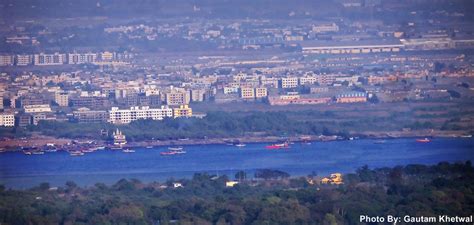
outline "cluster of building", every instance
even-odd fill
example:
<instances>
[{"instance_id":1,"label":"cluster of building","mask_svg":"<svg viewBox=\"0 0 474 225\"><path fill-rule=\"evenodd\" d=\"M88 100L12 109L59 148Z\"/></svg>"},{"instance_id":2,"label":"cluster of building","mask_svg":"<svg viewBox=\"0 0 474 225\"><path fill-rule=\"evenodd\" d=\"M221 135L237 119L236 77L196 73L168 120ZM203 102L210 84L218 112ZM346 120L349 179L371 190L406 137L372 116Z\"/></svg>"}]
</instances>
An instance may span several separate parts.
<instances>
[{"instance_id":1,"label":"cluster of building","mask_svg":"<svg viewBox=\"0 0 474 225\"><path fill-rule=\"evenodd\" d=\"M80 71L53 75L45 75L26 74L13 76L3 73L0 77L1 90L0 94L1 126L19 126L36 125L42 120L70 121L83 123L106 122L117 124L126 124L139 119L161 120L167 118L192 117L200 117L204 115L192 111L192 105L202 101L212 104L247 102L258 102L275 106L295 105L365 103L376 97L377 101L388 102L439 98L450 99L450 92L455 91L466 97L472 96L469 79L474 78L474 71L470 69L461 69L453 72L445 71L435 73L424 70L391 71L378 73L364 71L357 73L318 73L293 65L283 67L295 70L281 70L279 66L264 68L257 64L258 68L232 72L227 75L178 74L171 72L176 68L168 69L169 74L135 74L132 80L129 73L122 75L116 73Z\"/></svg>"},{"instance_id":2,"label":"cluster of building","mask_svg":"<svg viewBox=\"0 0 474 225\"><path fill-rule=\"evenodd\" d=\"M0 66L14 66L12 65L21 66L33 65L40 66L62 65L64 64L83 64L88 63L93 64L110 63L120 61L125 61L129 60L133 58L133 54L125 52L119 53L115 52L111 52L105 51L106 52L94 53L57 53L59 52L48 54L49 53L29 54L18 54L14 55L8 54L0 54Z\"/></svg>"},{"instance_id":3,"label":"cluster of building","mask_svg":"<svg viewBox=\"0 0 474 225\"><path fill-rule=\"evenodd\" d=\"M178 107L170 107L166 105L162 106L159 108L150 108L149 106L135 107L131 107L128 109L120 109L117 107L113 107L109 110L91 110L87 108L79 108L68 115L61 118L54 113L49 105L45 104L46 105L27 105L21 110L14 112L6 112L0 113L0 126L4 126L8 127L19 126L38 125L39 121L44 120L53 120L72 121L84 123L109 122L115 124L126 124L141 119L161 120L168 118L193 117L192 109L187 105L182 105ZM201 117L199 113L197 117Z\"/></svg>"}]
</instances>

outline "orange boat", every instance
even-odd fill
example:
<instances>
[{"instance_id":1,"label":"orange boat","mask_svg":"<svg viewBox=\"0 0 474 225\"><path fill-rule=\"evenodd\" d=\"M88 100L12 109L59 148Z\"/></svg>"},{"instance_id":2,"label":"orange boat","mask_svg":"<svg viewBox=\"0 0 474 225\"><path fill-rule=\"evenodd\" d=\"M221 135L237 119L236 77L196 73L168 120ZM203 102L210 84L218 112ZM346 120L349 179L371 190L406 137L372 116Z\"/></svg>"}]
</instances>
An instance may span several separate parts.
<instances>
[{"instance_id":1,"label":"orange boat","mask_svg":"<svg viewBox=\"0 0 474 225\"><path fill-rule=\"evenodd\" d=\"M431 140L427 138L423 138L425 139L417 139L416 142L422 143L426 143L431 142Z\"/></svg>"},{"instance_id":2,"label":"orange boat","mask_svg":"<svg viewBox=\"0 0 474 225\"><path fill-rule=\"evenodd\" d=\"M276 144L266 146L266 149L270 150L277 149L285 149L289 148L288 143L284 142L286 143Z\"/></svg>"}]
</instances>

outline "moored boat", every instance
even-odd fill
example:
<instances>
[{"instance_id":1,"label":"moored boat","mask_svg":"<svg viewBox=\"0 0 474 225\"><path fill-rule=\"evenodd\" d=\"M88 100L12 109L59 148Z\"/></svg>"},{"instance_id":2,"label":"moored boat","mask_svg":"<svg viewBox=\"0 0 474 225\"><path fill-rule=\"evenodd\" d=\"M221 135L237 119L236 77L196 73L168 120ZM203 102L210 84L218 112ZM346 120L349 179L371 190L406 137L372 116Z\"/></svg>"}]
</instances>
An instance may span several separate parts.
<instances>
[{"instance_id":1,"label":"moored boat","mask_svg":"<svg viewBox=\"0 0 474 225\"><path fill-rule=\"evenodd\" d=\"M239 143L234 146L239 147L244 147L247 145L243 143Z\"/></svg>"},{"instance_id":2,"label":"moored boat","mask_svg":"<svg viewBox=\"0 0 474 225\"><path fill-rule=\"evenodd\" d=\"M178 154L174 151L167 151L165 152L161 152L160 155L165 156L171 155L175 155Z\"/></svg>"},{"instance_id":3,"label":"moored boat","mask_svg":"<svg viewBox=\"0 0 474 225\"><path fill-rule=\"evenodd\" d=\"M287 144L286 142L284 143L274 144L266 146L266 149L272 150L277 149L285 149L289 148L288 142Z\"/></svg>"},{"instance_id":4,"label":"moored boat","mask_svg":"<svg viewBox=\"0 0 474 225\"><path fill-rule=\"evenodd\" d=\"M81 151L72 151L68 153L70 153L70 156L82 156L86 154Z\"/></svg>"},{"instance_id":5,"label":"moored boat","mask_svg":"<svg viewBox=\"0 0 474 225\"><path fill-rule=\"evenodd\" d=\"M127 153L135 153L135 150L131 149L125 149L123 150L122 151L122 152Z\"/></svg>"},{"instance_id":6,"label":"moored boat","mask_svg":"<svg viewBox=\"0 0 474 225\"><path fill-rule=\"evenodd\" d=\"M177 147L168 147L168 150L173 151L179 151L183 150L183 147L179 146Z\"/></svg>"},{"instance_id":7,"label":"moored boat","mask_svg":"<svg viewBox=\"0 0 474 225\"><path fill-rule=\"evenodd\" d=\"M173 150L162 152L159 154L163 156L174 155L184 154L187 152L185 151L184 151L182 147L178 150Z\"/></svg>"},{"instance_id":8,"label":"moored boat","mask_svg":"<svg viewBox=\"0 0 474 225\"><path fill-rule=\"evenodd\" d=\"M373 142L376 144L382 144L386 143L386 140L377 140Z\"/></svg>"},{"instance_id":9,"label":"moored boat","mask_svg":"<svg viewBox=\"0 0 474 225\"><path fill-rule=\"evenodd\" d=\"M44 155L44 151L32 151L31 153L34 155Z\"/></svg>"},{"instance_id":10,"label":"moored boat","mask_svg":"<svg viewBox=\"0 0 474 225\"><path fill-rule=\"evenodd\" d=\"M424 139L416 139L416 142L421 143L426 143L431 142L431 140L427 138L422 138Z\"/></svg>"}]
</instances>

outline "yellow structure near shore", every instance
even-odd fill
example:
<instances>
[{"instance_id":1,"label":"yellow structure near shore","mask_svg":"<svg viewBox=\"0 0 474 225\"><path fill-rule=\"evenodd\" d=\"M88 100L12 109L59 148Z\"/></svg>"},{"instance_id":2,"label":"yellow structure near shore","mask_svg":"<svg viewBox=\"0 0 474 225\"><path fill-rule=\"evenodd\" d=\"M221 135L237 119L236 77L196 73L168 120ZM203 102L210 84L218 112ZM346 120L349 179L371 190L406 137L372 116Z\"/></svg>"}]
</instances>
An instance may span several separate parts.
<instances>
[{"instance_id":1,"label":"yellow structure near shore","mask_svg":"<svg viewBox=\"0 0 474 225\"><path fill-rule=\"evenodd\" d=\"M340 173L334 173L329 176L331 177L324 177L321 181L322 184L337 184L335 185L343 184L342 174Z\"/></svg>"}]
</instances>

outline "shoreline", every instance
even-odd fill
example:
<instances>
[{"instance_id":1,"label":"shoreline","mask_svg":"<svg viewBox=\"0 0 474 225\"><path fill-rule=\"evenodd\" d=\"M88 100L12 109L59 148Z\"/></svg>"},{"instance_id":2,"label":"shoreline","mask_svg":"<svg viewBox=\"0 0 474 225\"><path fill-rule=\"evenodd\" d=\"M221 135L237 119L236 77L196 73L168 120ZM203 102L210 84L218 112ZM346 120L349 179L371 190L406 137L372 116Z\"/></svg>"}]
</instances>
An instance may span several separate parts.
<instances>
[{"instance_id":1,"label":"shoreline","mask_svg":"<svg viewBox=\"0 0 474 225\"><path fill-rule=\"evenodd\" d=\"M336 141L360 139L388 139L411 138L464 138L472 136L464 131L419 130L415 131L402 131L380 132L365 132L350 134L350 137L346 137L334 135L327 136L323 135L310 135L288 136L249 136L218 138L196 139L157 140L130 142L122 147L124 148L135 148L159 146L178 146L201 145L205 145L239 143L273 143L286 141L293 142L319 142ZM26 138L12 139L4 141L0 141L0 149L2 152L11 151L21 151L21 148L29 148L43 146L48 144L52 144L59 147L63 146L86 146L92 143L96 146L112 147L114 146L104 140L82 139L71 139L59 138L48 136L38 135L31 138Z\"/></svg>"}]
</instances>

